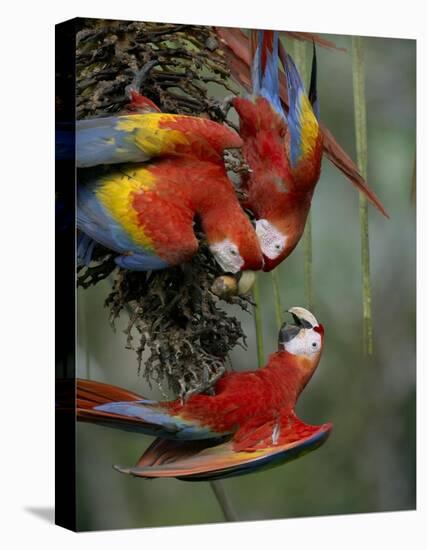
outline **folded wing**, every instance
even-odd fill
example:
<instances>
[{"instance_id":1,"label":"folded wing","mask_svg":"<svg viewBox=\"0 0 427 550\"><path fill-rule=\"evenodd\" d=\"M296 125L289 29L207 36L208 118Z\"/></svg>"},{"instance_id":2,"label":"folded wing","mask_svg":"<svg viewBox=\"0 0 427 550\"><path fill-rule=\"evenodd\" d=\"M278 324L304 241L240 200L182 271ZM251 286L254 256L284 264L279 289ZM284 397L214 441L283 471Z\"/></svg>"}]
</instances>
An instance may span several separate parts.
<instances>
[{"instance_id":1,"label":"folded wing","mask_svg":"<svg viewBox=\"0 0 427 550\"><path fill-rule=\"evenodd\" d=\"M77 384L77 417L79 421L88 422L120 429L171 439L193 440L220 437L208 427L196 422L188 420L170 412L167 406L154 401L143 399L142 397L117 387L93 381L78 379Z\"/></svg>"},{"instance_id":2,"label":"folded wing","mask_svg":"<svg viewBox=\"0 0 427 550\"><path fill-rule=\"evenodd\" d=\"M123 166L122 171L112 170L106 173L92 175L77 187L77 207L76 218L77 226L84 236L79 238L77 253L79 263L87 265L91 259L95 241L109 249L122 255L115 258L116 263L121 267L131 269L145 271L153 269L162 269L168 267L169 263L157 255L152 240L144 233L144 227L139 225L136 214L132 205L132 194L139 191L141 183L129 178ZM142 174L147 170L140 170Z\"/></svg>"},{"instance_id":3,"label":"folded wing","mask_svg":"<svg viewBox=\"0 0 427 550\"><path fill-rule=\"evenodd\" d=\"M144 114L134 114L92 119L80 120L76 122L76 157L77 167L88 167L104 164L110 164L132 162L145 162L155 157L182 155L192 156L200 160L221 161L224 149L240 147L242 143L237 133L227 127L207 119L189 116L153 112Z\"/></svg>"},{"instance_id":4,"label":"folded wing","mask_svg":"<svg viewBox=\"0 0 427 550\"><path fill-rule=\"evenodd\" d=\"M319 177L322 145L322 137L316 116L308 96L305 91L303 82L299 73L291 56L285 53L282 59L285 70L289 104L289 111L287 117L290 140L290 163L291 167L294 171L303 169L303 174L310 166L309 182ZM315 95L315 86L313 83L312 88L312 94ZM313 171L315 175L311 174Z\"/></svg>"}]
</instances>

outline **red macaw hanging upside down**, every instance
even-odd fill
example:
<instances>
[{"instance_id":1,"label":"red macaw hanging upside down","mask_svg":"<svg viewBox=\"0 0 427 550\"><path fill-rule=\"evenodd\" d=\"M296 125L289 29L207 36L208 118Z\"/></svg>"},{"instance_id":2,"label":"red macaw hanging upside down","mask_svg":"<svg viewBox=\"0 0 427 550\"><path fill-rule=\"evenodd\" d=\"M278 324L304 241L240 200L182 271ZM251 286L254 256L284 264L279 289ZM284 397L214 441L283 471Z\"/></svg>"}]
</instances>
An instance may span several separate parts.
<instances>
[{"instance_id":1,"label":"red macaw hanging upside down","mask_svg":"<svg viewBox=\"0 0 427 550\"><path fill-rule=\"evenodd\" d=\"M79 244L78 255L86 264L90 260L95 241L120 254L115 260L120 267L135 270L161 269L189 261L199 248L193 227L194 218L198 217L212 253L224 271L234 273L246 270L260 270L263 264L259 241L249 220L240 206L233 187L227 176L223 159L223 149L240 147L242 142L239 136L230 129L207 119L149 111L157 107L135 93L132 97L135 114L81 121L77 122L76 158L78 167L83 168L109 164L128 163L96 171L81 171L77 199L77 227L84 235Z\"/></svg>"},{"instance_id":2,"label":"red macaw hanging upside down","mask_svg":"<svg viewBox=\"0 0 427 550\"><path fill-rule=\"evenodd\" d=\"M284 260L295 248L303 233L314 190L320 176L321 162L324 149L324 133L318 121L318 108L316 78L317 69L314 49L310 88L307 94L300 76L291 56L287 54L279 41L278 33L273 31L252 31L252 62L251 77L252 87L251 96L244 98L235 98L232 102L240 118L240 134L244 142L243 153L251 171L243 183L248 197L246 206L254 212L256 219L256 229L264 256L265 271L271 270ZM242 44L230 29L221 29L220 35L224 33L231 51L235 51L242 55ZM283 109L282 99L284 88L279 78L279 57L284 68L286 79L287 112ZM365 184L352 177L360 189L384 212L378 200ZM242 64L232 65L240 81L245 78Z\"/></svg>"},{"instance_id":3,"label":"red macaw hanging upside down","mask_svg":"<svg viewBox=\"0 0 427 550\"><path fill-rule=\"evenodd\" d=\"M332 428L329 423L318 426L308 425L298 419L294 411L297 399L317 368L323 347L324 329L310 312L300 307L289 309L295 323L285 323L279 333L279 351L271 355L266 366L256 371L228 373L217 382L214 395L193 395L186 401L157 402L143 399L138 395L110 385L87 380L77 380L77 416L78 420L151 435L158 437L141 457L134 468L115 467L121 472L145 478L172 477L195 481L230 477L252 472L289 461L318 447L327 439Z\"/></svg>"},{"instance_id":4,"label":"red macaw hanging upside down","mask_svg":"<svg viewBox=\"0 0 427 550\"><path fill-rule=\"evenodd\" d=\"M215 27L215 31L221 41L225 56L232 78L250 92L253 86L251 75L251 68L253 64L255 39L250 40L241 29L233 28ZM358 171L357 167L349 156L338 143L328 128L320 122L320 128L323 135L323 148L325 156L339 169L358 190L364 194L367 198L385 217L389 217L384 207L375 193L368 185ZM346 51L342 48L339 48L333 43L313 33L292 32L284 31L286 35L301 41L307 41L329 49ZM288 110L290 106L285 81L284 74L279 74L279 95L283 106ZM279 56L283 63L286 53L281 43L279 41Z\"/></svg>"},{"instance_id":5,"label":"red macaw hanging upside down","mask_svg":"<svg viewBox=\"0 0 427 550\"><path fill-rule=\"evenodd\" d=\"M279 93L279 40L277 31L252 31L255 44L252 71L252 95L248 98L237 98L232 102L240 117L240 133L244 142L243 153L251 171L245 183L248 198L247 205L256 215L256 229L264 256L266 272L273 269L293 251L303 233L315 186L320 176L323 140L315 112L305 90L297 68L288 54L283 58L289 102L289 111L286 115L282 106ZM312 94L315 98L315 79L311 80Z\"/></svg>"}]
</instances>

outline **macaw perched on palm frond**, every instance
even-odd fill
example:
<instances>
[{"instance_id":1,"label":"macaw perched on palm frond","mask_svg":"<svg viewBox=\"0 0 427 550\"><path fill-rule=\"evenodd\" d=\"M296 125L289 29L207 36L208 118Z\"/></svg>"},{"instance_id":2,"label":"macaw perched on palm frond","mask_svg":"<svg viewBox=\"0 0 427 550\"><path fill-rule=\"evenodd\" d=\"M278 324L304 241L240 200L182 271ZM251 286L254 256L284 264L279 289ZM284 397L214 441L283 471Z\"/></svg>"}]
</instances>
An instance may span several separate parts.
<instances>
[{"instance_id":1,"label":"macaw perched on palm frond","mask_svg":"<svg viewBox=\"0 0 427 550\"><path fill-rule=\"evenodd\" d=\"M110 385L87 380L77 380L77 420L152 435L158 437L140 459L135 467L129 468L116 467L121 472L144 478L174 477L186 480L208 480L242 475L289 461L318 447L326 440L332 428L331 424L316 426L306 424L297 418L294 410L298 397L312 376L319 362L323 345L324 330L311 313L299 306L289 309L295 323L284 323L279 334L279 351L271 355L266 366L255 371L228 373L217 382L214 395L193 395L186 401L155 402Z\"/></svg>"},{"instance_id":2,"label":"macaw perched on palm frond","mask_svg":"<svg viewBox=\"0 0 427 550\"><path fill-rule=\"evenodd\" d=\"M223 158L224 149L240 147L243 142L234 131L210 120L196 117L161 113L150 100L131 90L131 101L127 115L78 121L76 129L76 150L77 166L81 168L127 162L87 176L81 173L77 196L77 227L82 233L77 255L87 264L90 259L95 241L120 254L114 261L122 268L145 271L165 268L189 261L199 248L193 226L194 218L198 217L212 253L223 270L232 273L247 270L260 270L263 264L259 243L252 226L239 204L232 185L226 174Z\"/></svg>"},{"instance_id":3,"label":"macaw perched on palm frond","mask_svg":"<svg viewBox=\"0 0 427 550\"><path fill-rule=\"evenodd\" d=\"M375 194L368 187L352 162L318 120L318 107L316 83L316 59L313 41L313 63L309 93L305 91L302 80L292 59L284 50L275 31L252 31L250 48L248 39L239 29L216 29L226 46L232 75L242 84L249 88L249 62L251 65L250 96L245 98L235 98L232 102L240 117L240 134L244 141L243 152L251 171L244 184L248 197L247 205L254 213L257 219L257 230L264 255L266 271L273 269L291 253L303 233L315 186L319 178L322 156L324 152L379 209L383 214L387 215ZM279 72L279 57L284 68L286 79ZM252 62L249 61L249 50L252 50Z\"/></svg>"}]
</instances>

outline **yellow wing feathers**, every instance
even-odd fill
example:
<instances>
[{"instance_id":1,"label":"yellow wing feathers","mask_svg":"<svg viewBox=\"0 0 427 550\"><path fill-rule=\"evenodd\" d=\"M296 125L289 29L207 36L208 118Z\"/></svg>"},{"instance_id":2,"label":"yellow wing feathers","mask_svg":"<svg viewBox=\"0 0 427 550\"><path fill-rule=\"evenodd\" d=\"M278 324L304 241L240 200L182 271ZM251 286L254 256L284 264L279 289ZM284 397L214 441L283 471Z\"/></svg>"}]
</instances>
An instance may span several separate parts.
<instances>
[{"instance_id":1,"label":"yellow wing feathers","mask_svg":"<svg viewBox=\"0 0 427 550\"><path fill-rule=\"evenodd\" d=\"M144 229L139 220L137 212L133 207L133 202L135 194L143 192L152 188L155 184L155 177L145 168L140 166L130 165L123 168L123 171L115 171L110 173L104 177L102 183L97 189L96 194L100 202L110 213L117 223L121 224L126 231L131 237L135 243L145 248L153 249L153 241L145 234Z\"/></svg>"},{"instance_id":2,"label":"yellow wing feathers","mask_svg":"<svg viewBox=\"0 0 427 550\"><path fill-rule=\"evenodd\" d=\"M298 160L311 157L311 155L315 150L320 130L319 125L308 98L305 94L301 94L300 103L301 136L301 152Z\"/></svg>"},{"instance_id":3,"label":"yellow wing feathers","mask_svg":"<svg viewBox=\"0 0 427 550\"><path fill-rule=\"evenodd\" d=\"M129 133L129 139L135 142L137 146L150 156L157 156L174 152L179 145L189 145L188 137L181 131L161 126L162 124L175 123L178 117L174 115L158 113L150 113L142 115L137 115L121 116L115 128L120 131L124 131Z\"/></svg>"}]
</instances>

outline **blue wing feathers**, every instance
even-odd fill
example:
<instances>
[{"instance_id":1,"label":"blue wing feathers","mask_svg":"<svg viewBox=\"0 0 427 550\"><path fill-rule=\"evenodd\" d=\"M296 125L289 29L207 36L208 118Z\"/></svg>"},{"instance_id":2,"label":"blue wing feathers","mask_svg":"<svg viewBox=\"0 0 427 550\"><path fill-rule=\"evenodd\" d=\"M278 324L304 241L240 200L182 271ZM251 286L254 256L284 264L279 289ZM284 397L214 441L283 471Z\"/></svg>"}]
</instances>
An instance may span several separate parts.
<instances>
[{"instance_id":1,"label":"blue wing feathers","mask_svg":"<svg viewBox=\"0 0 427 550\"><path fill-rule=\"evenodd\" d=\"M78 256L84 259L84 263L90 261L93 250L88 239L98 242L109 249L124 255L115 259L116 263L123 268L142 271L147 271L155 269L162 269L168 267L167 262L139 246L129 237L121 225L117 223L100 202L96 194L96 190L99 183L96 178L85 184L79 184L77 191L77 212L76 217L78 229L86 235L87 239L80 242L80 250L78 247Z\"/></svg>"},{"instance_id":2,"label":"blue wing feathers","mask_svg":"<svg viewBox=\"0 0 427 550\"><path fill-rule=\"evenodd\" d=\"M89 167L104 164L109 164L131 162L140 162L147 161L149 157L135 144L132 138L132 133L122 130L117 130L117 125L120 120L116 117L90 119L77 121L76 126L76 163L79 168Z\"/></svg>"},{"instance_id":3,"label":"blue wing feathers","mask_svg":"<svg viewBox=\"0 0 427 550\"><path fill-rule=\"evenodd\" d=\"M137 271L146 271L163 269L169 267L169 264L165 261L158 257L153 255L146 255L139 253L135 253L131 255L125 255L116 257L115 261L118 266L122 268Z\"/></svg>"},{"instance_id":4,"label":"blue wing feathers","mask_svg":"<svg viewBox=\"0 0 427 550\"><path fill-rule=\"evenodd\" d=\"M164 436L187 440L200 439L208 439L219 436L224 434L217 434L208 427L192 423L181 418L170 414L167 409L160 406L155 402L144 400L131 402L127 401L109 403L95 407L95 410L127 417L137 418L142 421L141 428L141 432L149 433L153 433L154 428L157 434L159 429L163 430ZM144 424L148 425L144 429Z\"/></svg>"},{"instance_id":5,"label":"blue wing feathers","mask_svg":"<svg viewBox=\"0 0 427 550\"><path fill-rule=\"evenodd\" d=\"M230 478L252 473L291 461L297 458L303 454L315 449L323 444L323 443L329 436L329 431L320 431L302 443L292 448L283 450L279 452L274 452L268 453L252 461L244 462L239 465L226 468L212 472L182 476L176 478L188 481L201 481Z\"/></svg>"},{"instance_id":6,"label":"blue wing feathers","mask_svg":"<svg viewBox=\"0 0 427 550\"><path fill-rule=\"evenodd\" d=\"M266 52L266 64L263 72L261 60L262 58L262 52L265 47L264 42L264 31L258 31L258 42L252 65L252 87L254 95L259 95L266 98L273 106L279 115L286 119L286 115L283 109L280 97L279 78L279 68L278 45L279 37L276 31L273 35L273 50Z\"/></svg>"},{"instance_id":7,"label":"blue wing feathers","mask_svg":"<svg viewBox=\"0 0 427 550\"><path fill-rule=\"evenodd\" d=\"M257 47L253 58L251 71L253 94L262 96L267 99L281 117L287 122L290 135L290 162L292 167L296 166L301 155L302 147L302 101L305 95L304 84L296 66L290 55L285 52L280 52L280 57L285 71L289 105L289 110L287 115L283 109L280 96L279 65L279 34L274 31L271 50L264 40L264 31L258 31ZM318 119L318 102L316 85L317 71L316 53L314 47L309 98L312 105L314 114ZM262 67L263 52L265 52L265 67Z\"/></svg>"},{"instance_id":8,"label":"blue wing feathers","mask_svg":"<svg viewBox=\"0 0 427 550\"><path fill-rule=\"evenodd\" d=\"M295 168L301 153L301 100L305 92L303 83L296 66L290 55L286 53L284 63L287 85L289 103L288 124L291 138L290 141L290 155L291 165Z\"/></svg>"},{"instance_id":9,"label":"blue wing feathers","mask_svg":"<svg viewBox=\"0 0 427 550\"><path fill-rule=\"evenodd\" d=\"M267 60L262 82L261 95L264 95L273 105L275 109L282 117L286 118L281 102L279 88L279 69L278 46L278 33L275 31L273 41L273 50L267 53Z\"/></svg>"},{"instance_id":10,"label":"blue wing feathers","mask_svg":"<svg viewBox=\"0 0 427 550\"><path fill-rule=\"evenodd\" d=\"M89 265L92 258L93 251L96 244L94 240L87 235L79 231L77 237L77 261L78 265Z\"/></svg>"}]
</instances>

